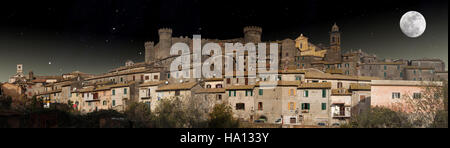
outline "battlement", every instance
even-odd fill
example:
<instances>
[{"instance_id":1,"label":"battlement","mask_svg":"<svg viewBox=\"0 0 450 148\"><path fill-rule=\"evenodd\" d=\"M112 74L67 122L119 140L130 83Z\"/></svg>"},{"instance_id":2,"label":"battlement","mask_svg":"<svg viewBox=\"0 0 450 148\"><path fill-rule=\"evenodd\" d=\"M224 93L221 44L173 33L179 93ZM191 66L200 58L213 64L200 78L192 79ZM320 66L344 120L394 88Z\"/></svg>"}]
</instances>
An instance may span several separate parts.
<instances>
[{"instance_id":1,"label":"battlement","mask_svg":"<svg viewBox=\"0 0 450 148\"><path fill-rule=\"evenodd\" d=\"M257 26L246 26L248 27L244 27L244 33L251 32L257 32L262 33L262 28Z\"/></svg>"},{"instance_id":2,"label":"battlement","mask_svg":"<svg viewBox=\"0 0 450 148\"><path fill-rule=\"evenodd\" d=\"M145 44L146 48L148 46L154 46L154 42L152 41L149 41L145 42Z\"/></svg>"},{"instance_id":3,"label":"battlement","mask_svg":"<svg viewBox=\"0 0 450 148\"><path fill-rule=\"evenodd\" d=\"M159 34L167 33L168 34L172 34L173 32L174 31L170 28L162 28L158 30Z\"/></svg>"}]
</instances>

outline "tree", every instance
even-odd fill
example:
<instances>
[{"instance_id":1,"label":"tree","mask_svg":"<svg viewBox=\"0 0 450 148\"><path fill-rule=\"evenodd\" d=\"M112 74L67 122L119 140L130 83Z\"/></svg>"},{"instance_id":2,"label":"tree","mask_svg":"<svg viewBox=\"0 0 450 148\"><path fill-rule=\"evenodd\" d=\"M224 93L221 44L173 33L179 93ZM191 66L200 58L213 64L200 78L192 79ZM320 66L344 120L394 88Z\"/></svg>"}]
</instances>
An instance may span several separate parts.
<instances>
[{"instance_id":1,"label":"tree","mask_svg":"<svg viewBox=\"0 0 450 148\"><path fill-rule=\"evenodd\" d=\"M208 127L211 128L238 128L239 126L239 121L234 119L231 107L228 106L224 104L218 104L214 106L212 113L209 114L210 118L208 122Z\"/></svg>"},{"instance_id":2,"label":"tree","mask_svg":"<svg viewBox=\"0 0 450 148\"><path fill-rule=\"evenodd\" d=\"M11 107L12 101L12 97L8 96L7 97L3 96L0 96L0 109L10 109Z\"/></svg>"},{"instance_id":3,"label":"tree","mask_svg":"<svg viewBox=\"0 0 450 148\"><path fill-rule=\"evenodd\" d=\"M131 103L124 112L127 118L132 121L134 129L135 128L148 128L154 126L150 123L152 123L152 119L154 119L150 109L147 104L141 103Z\"/></svg>"},{"instance_id":4,"label":"tree","mask_svg":"<svg viewBox=\"0 0 450 148\"><path fill-rule=\"evenodd\" d=\"M408 121L408 118L405 113L399 112L394 111L390 109L382 107L374 107L376 108L372 108L367 112L363 113L353 118L350 124L341 126L344 128L406 128L411 127L411 125Z\"/></svg>"},{"instance_id":5,"label":"tree","mask_svg":"<svg viewBox=\"0 0 450 148\"><path fill-rule=\"evenodd\" d=\"M425 87L423 87L421 92L415 94L409 95L405 95L402 97L403 103L397 104L404 107L404 111L408 114L410 122L416 127L423 127L421 128L430 127L433 123L437 115L445 109L444 102L445 94L446 88L439 84L432 83L430 84L425 84Z\"/></svg>"}]
</instances>

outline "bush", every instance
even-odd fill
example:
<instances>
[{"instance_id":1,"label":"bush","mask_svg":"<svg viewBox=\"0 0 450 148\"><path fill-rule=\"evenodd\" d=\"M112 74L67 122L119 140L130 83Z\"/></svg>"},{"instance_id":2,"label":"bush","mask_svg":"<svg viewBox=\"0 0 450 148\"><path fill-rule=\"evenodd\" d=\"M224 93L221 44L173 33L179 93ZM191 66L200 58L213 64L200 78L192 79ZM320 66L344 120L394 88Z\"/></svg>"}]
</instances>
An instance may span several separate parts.
<instances>
[{"instance_id":1,"label":"bush","mask_svg":"<svg viewBox=\"0 0 450 148\"><path fill-rule=\"evenodd\" d=\"M408 128L412 127L412 125L409 121L407 115L401 112L396 112L387 108L377 107L373 108L371 108L368 112L364 113L363 113L352 119L351 123L349 124L341 126L344 128L350 128L348 127L357 128Z\"/></svg>"},{"instance_id":2,"label":"bush","mask_svg":"<svg viewBox=\"0 0 450 148\"><path fill-rule=\"evenodd\" d=\"M0 109L10 109L11 107L12 101L12 97L8 96L9 97L1 96L0 97Z\"/></svg>"},{"instance_id":3,"label":"bush","mask_svg":"<svg viewBox=\"0 0 450 148\"><path fill-rule=\"evenodd\" d=\"M129 105L125 111L125 114L129 120L131 120L133 128L148 128L153 126L151 120L154 118L151 112L150 108L147 104L141 103L133 103Z\"/></svg>"},{"instance_id":4,"label":"bush","mask_svg":"<svg viewBox=\"0 0 450 148\"><path fill-rule=\"evenodd\" d=\"M239 127L239 123L238 120L235 120L232 115L232 111L230 107L224 104L218 104L216 105L215 105L212 113L209 114L210 118L208 122L208 127L211 128L237 128Z\"/></svg>"}]
</instances>

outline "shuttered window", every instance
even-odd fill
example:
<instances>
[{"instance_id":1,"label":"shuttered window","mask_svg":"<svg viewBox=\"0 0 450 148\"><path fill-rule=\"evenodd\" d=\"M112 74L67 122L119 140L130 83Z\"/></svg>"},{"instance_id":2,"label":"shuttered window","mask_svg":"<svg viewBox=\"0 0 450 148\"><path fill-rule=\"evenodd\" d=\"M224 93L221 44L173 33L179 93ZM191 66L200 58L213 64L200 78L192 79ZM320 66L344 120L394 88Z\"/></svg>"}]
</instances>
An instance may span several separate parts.
<instances>
[{"instance_id":1,"label":"shuttered window","mask_svg":"<svg viewBox=\"0 0 450 148\"><path fill-rule=\"evenodd\" d=\"M322 97L325 98L327 97L327 94L326 89L323 89L322 92Z\"/></svg>"},{"instance_id":2,"label":"shuttered window","mask_svg":"<svg viewBox=\"0 0 450 148\"><path fill-rule=\"evenodd\" d=\"M327 108L327 104L326 103L322 103L322 110L326 110Z\"/></svg>"}]
</instances>

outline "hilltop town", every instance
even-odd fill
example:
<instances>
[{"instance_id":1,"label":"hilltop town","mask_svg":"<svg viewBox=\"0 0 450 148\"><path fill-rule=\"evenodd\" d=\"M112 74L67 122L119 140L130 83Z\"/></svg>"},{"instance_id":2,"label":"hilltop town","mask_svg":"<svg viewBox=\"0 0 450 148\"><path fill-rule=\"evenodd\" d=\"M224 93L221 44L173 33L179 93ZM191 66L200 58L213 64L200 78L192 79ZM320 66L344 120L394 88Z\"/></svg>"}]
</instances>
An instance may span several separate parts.
<instances>
[{"instance_id":1,"label":"hilltop town","mask_svg":"<svg viewBox=\"0 0 450 148\"><path fill-rule=\"evenodd\" d=\"M145 62L124 61L124 65L98 75L89 74L78 71L56 76L37 76L31 71L26 75L23 70L25 65L17 64L17 74L10 77L9 82L1 85L1 94L6 94L17 98L22 95L31 98L35 97L44 101L46 108L55 103L66 103L82 113L88 113L100 110L115 110L122 113L131 102L139 102L147 104L150 110L154 110L161 100L177 98L184 100L201 99L202 107L206 112L210 111L215 104L226 104L232 107L233 116L243 122L261 122L274 124L339 126L348 122L352 116L359 114L374 106L390 107L403 96L408 95L418 98L422 97L421 88L432 84L443 85L443 81L448 81L448 72L443 61L439 59L380 59L375 55L366 53L361 50L343 52L341 48L341 32L335 23L330 30L330 42L325 44L315 44L301 33L297 39L287 39L269 42L279 44L278 57L279 69L276 75L277 87L268 89L262 82L271 80L259 75L247 74L243 77L198 79L192 78L179 78L171 76L170 65L177 56L170 55L170 49L173 44L181 42L193 47L193 39L186 37L172 37L173 30L169 28L158 29L159 41L156 45L153 41L145 42ZM226 40L210 39L202 39L201 45L209 43L219 43L224 49L225 43L262 43L261 38L264 29L254 26L250 26L243 29L244 37ZM245 71L255 67L244 61ZM203 62L208 57L201 57Z\"/></svg>"}]
</instances>

